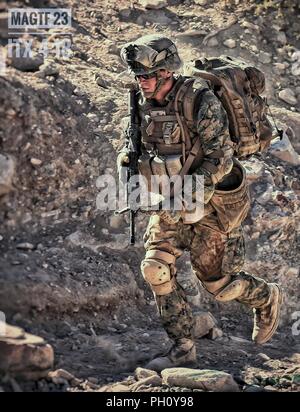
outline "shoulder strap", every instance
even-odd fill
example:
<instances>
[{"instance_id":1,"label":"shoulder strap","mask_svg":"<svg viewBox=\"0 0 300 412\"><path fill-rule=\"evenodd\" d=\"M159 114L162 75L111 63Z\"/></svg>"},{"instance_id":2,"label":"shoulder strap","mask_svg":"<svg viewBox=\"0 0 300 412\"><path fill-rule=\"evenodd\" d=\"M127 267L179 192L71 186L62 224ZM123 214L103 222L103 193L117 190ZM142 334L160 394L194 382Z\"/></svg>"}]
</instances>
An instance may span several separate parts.
<instances>
[{"instance_id":1,"label":"shoulder strap","mask_svg":"<svg viewBox=\"0 0 300 412\"><path fill-rule=\"evenodd\" d=\"M183 166L179 174L182 180L189 171L196 157L203 158L203 151L201 145L201 140L200 136L197 136L193 145L191 144L191 140L189 131L184 114L193 112L193 105L195 99L190 100L185 104L185 97L187 93L190 88L194 83L196 79L194 78L189 78L181 85L177 92L175 99L174 106L176 117L182 132L183 140L182 148L183 160ZM171 192L171 196L172 196L176 187L176 183ZM186 150L190 151L189 152L188 156L189 157L185 158ZM220 153L215 153L216 157L220 157ZM187 148L188 144L191 149ZM191 107L187 107L188 104Z\"/></svg>"},{"instance_id":2,"label":"shoulder strap","mask_svg":"<svg viewBox=\"0 0 300 412\"><path fill-rule=\"evenodd\" d=\"M174 106L175 114L182 133L182 150L183 162L185 162L185 156L186 150L189 150L191 146L191 140L189 132L183 115L183 100L186 93L190 84L194 82L194 78L185 80L178 90L175 97Z\"/></svg>"},{"instance_id":3,"label":"shoulder strap","mask_svg":"<svg viewBox=\"0 0 300 412\"><path fill-rule=\"evenodd\" d=\"M195 82L195 78L188 78L180 87L177 92L175 97L174 106L176 116L177 120L182 132L182 141L183 139L182 148L183 162L183 166L179 174L182 180L190 169L196 157L199 156L199 153L202 152L200 135L199 137L198 135L192 147L190 134L187 125L184 115L184 109L183 105L185 96L190 87ZM171 196L173 195L176 185L171 191ZM186 150L189 150L189 154L186 159Z\"/></svg>"},{"instance_id":4,"label":"shoulder strap","mask_svg":"<svg viewBox=\"0 0 300 412\"><path fill-rule=\"evenodd\" d=\"M199 77L195 78L194 82L190 86L184 97L183 104L183 114L189 128L190 128L194 121L194 111L195 101L197 100L198 96L204 92L209 90L210 86L209 86L207 81Z\"/></svg>"}]
</instances>

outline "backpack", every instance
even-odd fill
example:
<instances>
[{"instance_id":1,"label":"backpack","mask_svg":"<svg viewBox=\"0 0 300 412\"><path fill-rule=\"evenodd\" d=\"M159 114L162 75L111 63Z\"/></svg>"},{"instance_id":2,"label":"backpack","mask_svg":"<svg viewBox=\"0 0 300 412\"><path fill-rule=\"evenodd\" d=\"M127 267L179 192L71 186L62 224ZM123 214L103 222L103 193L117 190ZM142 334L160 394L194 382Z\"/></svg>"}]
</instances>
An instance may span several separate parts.
<instances>
[{"instance_id":1,"label":"backpack","mask_svg":"<svg viewBox=\"0 0 300 412\"><path fill-rule=\"evenodd\" d=\"M265 77L263 73L255 67L247 65L244 61L223 55L218 58L211 58L195 61L193 66L187 66L187 75L195 77L199 77L209 82L215 95L218 97L226 111L229 121L229 128L231 139L235 144L235 156L242 160L269 147L272 139L272 127L267 117L266 113L268 106L266 99L260 96L265 90Z\"/></svg>"}]
</instances>

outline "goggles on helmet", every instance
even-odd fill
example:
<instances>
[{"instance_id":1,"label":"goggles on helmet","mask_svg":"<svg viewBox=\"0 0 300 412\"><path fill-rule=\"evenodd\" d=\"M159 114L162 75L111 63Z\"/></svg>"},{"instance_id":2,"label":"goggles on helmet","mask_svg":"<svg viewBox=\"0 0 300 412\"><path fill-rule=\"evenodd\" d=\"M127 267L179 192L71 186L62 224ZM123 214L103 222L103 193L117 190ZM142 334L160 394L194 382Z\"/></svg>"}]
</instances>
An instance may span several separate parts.
<instances>
[{"instance_id":1,"label":"goggles on helmet","mask_svg":"<svg viewBox=\"0 0 300 412\"><path fill-rule=\"evenodd\" d=\"M127 63L132 71L144 69L147 70L155 68L156 66L164 60L170 55L176 52L176 47L172 46L159 52L150 47L146 45L140 45L134 44L126 47L122 50L121 55L122 59L127 62Z\"/></svg>"}]
</instances>

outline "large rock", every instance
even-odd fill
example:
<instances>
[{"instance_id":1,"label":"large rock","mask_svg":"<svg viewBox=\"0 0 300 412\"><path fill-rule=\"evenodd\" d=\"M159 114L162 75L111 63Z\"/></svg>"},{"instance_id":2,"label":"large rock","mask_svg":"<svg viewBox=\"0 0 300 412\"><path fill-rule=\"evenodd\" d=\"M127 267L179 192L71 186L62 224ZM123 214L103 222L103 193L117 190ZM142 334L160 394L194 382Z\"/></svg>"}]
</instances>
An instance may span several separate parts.
<instances>
[{"instance_id":1,"label":"large rock","mask_svg":"<svg viewBox=\"0 0 300 412\"><path fill-rule=\"evenodd\" d=\"M285 45L287 42L287 38L285 32L282 31L278 32L277 37L278 44L279 43L283 45Z\"/></svg>"},{"instance_id":2,"label":"large rock","mask_svg":"<svg viewBox=\"0 0 300 412\"><path fill-rule=\"evenodd\" d=\"M218 39L215 37L210 38L207 42L207 46L210 47L217 47L219 44Z\"/></svg>"},{"instance_id":3,"label":"large rock","mask_svg":"<svg viewBox=\"0 0 300 412\"><path fill-rule=\"evenodd\" d=\"M225 40L223 44L227 47L231 49L236 47L236 41L233 39L229 39Z\"/></svg>"},{"instance_id":4,"label":"large rock","mask_svg":"<svg viewBox=\"0 0 300 412\"><path fill-rule=\"evenodd\" d=\"M198 311L194 313L193 312L194 320L194 335L196 338L200 338L208 334L216 325L216 321L210 312Z\"/></svg>"},{"instance_id":5,"label":"large rock","mask_svg":"<svg viewBox=\"0 0 300 412\"><path fill-rule=\"evenodd\" d=\"M32 53L32 55L28 55L24 46L20 46L20 53L18 54L13 50L12 56L9 56L9 52L8 54L9 60L8 58L9 64L9 65L13 67L18 70L25 72L33 72L38 71L40 66L44 63L44 59L43 55L36 53Z\"/></svg>"},{"instance_id":6,"label":"large rock","mask_svg":"<svg viewBox=\"0 0 300 412\"><path fill-rule=\"evenodd\" d=\"M44 60L43 56L36 54L37 55L25 57L21 55L20 57L16 56L13 56L9 64L16 69L21 71L22 72L36 72L42 64L43 64Z\"/></svg>"},{"instance_id":7,"label":"large rock","mask_svg":"<svg viewBox=\"0 0 300 412\"><path fill-rule=\"evenodd\" d=\"M54 62L49 61L45 61L40 67L38 73L36 73L36 76L43 78L47 77L48 76L56 76L59 74L59 70L57 66Z\"/></svg>"},{"instance_id":8,"label":"large rock","mask_svg":"<svg viewBox=\"0 0 300 412\"><path fill-rule=\"evenodd\" d=\"M184 368L170 368L162 371L163 384L171 386L185 387L193 389L201 389L206 391L221 392L235 392L239 391L238 383L236 383L231 375L222 371L210 370L204 370Z\"/></svg>"},{"instance_id":9,"label":"large rock","mask_svg":"<svg viewBox=\"0 0 300 412\"><path fill-rule=\"evenodd\" d=\"M12 182L15 172L15 162L13 158L11 156L5 155L0 154L0 196L8 193L12 188Z\"/></svg>"},{"instance_id":10,"label":"large rock","mask_svg":"<svg viewBox=\"0 0 300 412\"><path fill-rule=\"evenodd\" d=\"M278 95L280 99L287 103L291 105L296 105L297 103L297 99L295 95L293 90L289 88L288 88L281 90Z\"/></svg>"},{"instance_id":11,"label":"large rock","mask_svg":"<svg viewBox=\"0 0 300 412\"><path fill-rule=\"evenodd\" d=\"M298 50L292 54L291 58L293 62L291 69L291 71L292 75L296 76L300 76L300 51Z\"/></svg>"},{"instance_id":12,"label":"large rock","mask_svg":"<svg viewBox=\"0 0 300 412\"><path fill-rule=\"evenodd\" d=\"M259 55L258 59L259 61L260 62L264 64L268 64L272 62L272 55L269 53L264 52L260 52Z\"/></svg>"},{"instance_id":13,"label":"large rock","mask_svg":"<svg viewBox=\"0 0 300 412\"><path fill-rule=\"evenodd\" d=\"M169 25L174 21L168 17L164 12L163 10L147 10L143 15L139 16L139 17L137 21L138 24L143 24L146 22L153 23L151 24Z\"/></svg>"},{"instance_id":14,"label":"large rock","mask_svg":"<svg viewBox=\"0 0 300 412\"><path fill-rule=\"evenodd\" d=\"M155 386L161 386L162 384L162 379L160 376L156 375L152 375L140 380L136 383L134 384L130 387L130 391L135 392L140 391L142 388L150 386L154 387Z\"/></svg>"},{"instance_id":15,"label":"large rock","mask_svg":"<svg viewBox=\"0 0 300 412\"><path fill-rule=\"evenodd\" d=\"M257 202L262 205L266 205L272 198L273 192L273 185L269 183L265 182L265 184L258 185L258 186L260 190L260 195L259 193L256 197L256 202Z\"/></svg>"},{"instance_id":16,"label":"large rock","mask_svg":"<svg viewBox=\"0 0 300 412\"><path fill-rule=\"evenodd\" d=\"M4 333L0 335L0 372L9 373L10 375L19 377L25 379L38 379L47 376L49 370L53 367L54 359L54 353L52 347L48 344L46 344L43 338L26 333L20 328L8 325L5 326Z\"/></svg>"},{"instance_id":17,"label":"large rock","mask_svg":"<svg viewBox=\"0 0 300 412\"><path fill-rule=\"evenodd\" d=\"M288 129L289 126L291 130L287 130L288 136L291 143L297 152L300 153L300 113L290 111L284 108L280 108L272 107L272 113L275 119L278 126L283 129Z\"/></svg>"},{"instance_id":18,"label":"large rock","mask_svg":"<svg viewBox=\"0 0 300 412\"><path fill-rule=\"evenodd\" d=\"M282 139L278 138L273 141L269 149L269 152L274 156L284 161L296 166L300 165L300 157L293 147L286 133L284 133Z\"/></svg>"},{"instance_id":19,"label":"large rock","mask_svg":"<svg viewBox=\"0 0 300 412\"><path fill-rule=\"evenodd\" d=\"M157 372L147 369L139 367L135 369L135 376L137 380L142 380L146 378L148 378L154 376L158 376Z\"/></svg>"},{"instance_id":20,"label":"large rock","mask_svg":"<svg viewBox=\"0 0 300 412\"><path fill-rule=\"evenodd\" d=\"M212 340L214 340L219 339L223 337L223 332L220 328L216 327L214 327L210 332L208 337Z\"/></svg>"},{"instance_id":21,"label":"large rock","mask_svg":"<svg viewBox=\"0 0 300 412\"><path fill-rule=\"evenodd\" d=\"M139 4L143 7L147 8L148 9L160 9L168 6L168 2L165 0L139 0Z\"/></svg>"},{"instance_id":22,"label":"large rock","mask_svg":"<svg viewBox=\"0 0 300 412\"><path fill-rule=\"evenodd\" d=\"M273 65L275 73L281 75L279 74L284 74L286 70L287 66L285 63L273 63Z\"/></svg>"},{"instance_id":23,"label":"large rock","mask_svg":"<svg viewBox=\"0 0 300 412\"><path fill-rule=\"evenodd\" d=\"M207 5L208 1L209 0L193 0L194 3L198 5L203 6Z\"/></svg>"},{"instance_id":24,"label":"large rock","mask_svg":"<svg viewBox=\"0 0 300 412\"><path fill-rule=\"evenodd\" d=\"M70 383L72 385L77 385L81 383L79 382L82 382L69 372L63 369L59 369L57 370L48 372L47 378L52 380L53 383L58 384Z\"/></svg>"}]
</instances>

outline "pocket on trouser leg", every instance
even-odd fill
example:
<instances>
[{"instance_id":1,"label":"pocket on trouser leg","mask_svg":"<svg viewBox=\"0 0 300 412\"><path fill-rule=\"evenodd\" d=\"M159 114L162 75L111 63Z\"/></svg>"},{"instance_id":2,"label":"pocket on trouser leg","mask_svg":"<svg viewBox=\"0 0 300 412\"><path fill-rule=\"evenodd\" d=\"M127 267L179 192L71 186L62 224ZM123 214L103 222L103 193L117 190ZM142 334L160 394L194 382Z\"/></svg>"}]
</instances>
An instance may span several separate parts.
<instances>
[{"instance_id":1,"label":"pocket on trouser leg","mask_svg":"<svg viewBox=\"0 0 300 412\"><path fill-rule=\"evenodd\" d=\"M228 238L225 247L224 254L222 262L222 275L231 275L240 271L243 267L245 260L245 243L242 229L241 227L234 230L228 234Z\"/></svg>"}]
</instances>

